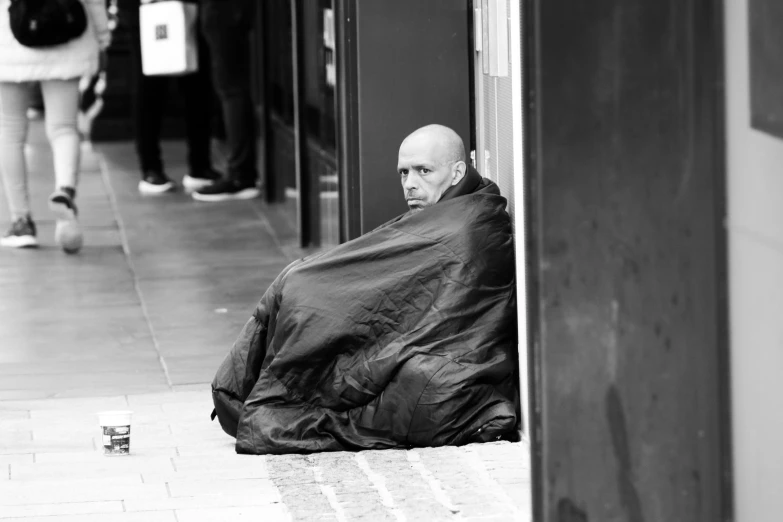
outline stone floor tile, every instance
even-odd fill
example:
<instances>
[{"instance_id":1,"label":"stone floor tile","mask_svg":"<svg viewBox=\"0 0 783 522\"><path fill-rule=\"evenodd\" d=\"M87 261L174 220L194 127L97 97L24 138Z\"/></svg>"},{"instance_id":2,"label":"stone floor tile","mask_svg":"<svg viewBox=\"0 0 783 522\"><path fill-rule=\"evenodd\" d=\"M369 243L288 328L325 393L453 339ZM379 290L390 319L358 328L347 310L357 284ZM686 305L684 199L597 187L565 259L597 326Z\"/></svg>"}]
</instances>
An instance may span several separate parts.
<instances>
[{"instance_id":1,"label":"stone floor tile","mask_svg":"<svg viewBox=\"0 0 783 522\"><path fill-rule=\"evenodd\" d=\"M187 404L194 402L211 402L211 395L208 388L203 391L187 391L172 393L167 392L157 393L147 393L139 395L133 395L128 397L128 404L132 407L151 404L158 405L163 405L172 404L176 405Z\"/></svg>"},{"instance_id":2,"label":"stone floor tile","mask_svg":"<svg viewBox=\"0 0 783 522\"><path fill-rule=\"evenodd\" d=\"M0 466L7 466L11 464L32 464L34 461L34 456L31 452L26 454L18 454L0 455Z\"/></svg>"},{"instance_id":3,"label":"stone floor tile","mask_svg":"<svg viewBox=\"0 0 783 522\"><path fill-rule=\"evenodd\" d=\"M278 489L282 497L284 503L292 514L295 520L306 520L308 516L316 514L321 515L335 513L335 509L331 506L329 500L323 493L323 491L319 485L313 482L313 483L282 485L278 485Z\"/></svg>"},{"instance_id":4,"label":"stone floor tile","mask_svg":"<svg viewBox=\"0 0 783 522\"><path fill-rule=\"evenodd\" d=\"M45 429L54 426L61 426L67 430L89 429L98 428L98 413L102 411L120 410L127 411L129 408L118 403L115 408L95 408L73 409L44 409L31 411L29 421L19 421L16 423L20 426L28 427L34 430L43 428ZM132 422L136 422L135 413Z\"/></svg>"},{"instance_id":5,"label":"stone floor tile","mask_svg":"<svg viewBox=\"0 0 783 522\"><path fill-rule=\"evenodd\" d=\"M56 522L178 522L176 517L173 511L160 511L156 512L132 513L115 513L85 514L58 516L55 518ZM53 522L53 517L49 516L34 517L12 518L4 519L4 522Z\"/></svg>"},{"instance_id":6,"label":"stone floor tile","mask_svg":"<svg viewBox=\"0 0 783 522\"><path fill-rule=\"evenodd\" d=\"M177 415L203 413L205 409L213 406L213 401L211 393L205 392L192 392L192 397L186 400L175 400L178 398L172 398L169 402L161 403L161 409L166 413L170 415Z\"/></svg>"},{"instance_id":7,"label":"stone floor tile","mask_svg":"<svg viewBox=\"0 0 783 522\"><path fill-rule=\"evenodd\" d=\"M181 446L176 448L179 456L188 457L213 456L216 455L236 455L235 451L235 447L232 443L232 445L221 446L219 451L215 451L215 446Z\"/></svg>"},{"instance_id":8,"label":"stone floor tile","mask_svg":"<svg viewBox=\"0 0 783 522\"><path fill-rule=\"evenodd\" d=\"M11 400L34 399L42 399L51 398L52 392L45 390L0 390L0 401Z\"/></svg>"},{"instance_id":9,"label":"stone floor tile","mask_svg":"<svg viewBox=\"0 0 783 522\"><path fill-rule=\"evenodd\" d=\"M232 440L201 440L191 439L179 441L175 447L180 455L187 454L189 450L198 449L208 449L214 452L234 452L235 442ZM140 451L145 451L149 449L169 448L169 440L150 440L142 443L131 442L132 448Z\"/></svg>"},{"instance_id":10,"label":"stone floor tile","mask_svg":"<svg viewBox=\"0 0 783 522\"><path fill-rule=\"evenodd\" d=\"M89 452L57 453L43 453L35 454L35 463L41 464L46 463L64 463L79 464L86 463L103 462L107 459L112 459L117 458L104 455L102 447ZM134 447L129 456L120 458L127 459L135 459L137 462L149 459L153 460L161 457L172 458L178 455L175 447L151 448L140 450ZM32 462L32 454L30 461Z\"/></svg>"},{"instance_id":11,"label":"stone floor tile","mask_svg":"<svg viewBox=\"0 0 783 522\"><path fill-rule=\"evenodd\" d=\"M385 506L380 502L370 502L361 500L353 502L340 502L340 506L345 518L349 520L359 520L385 522L398 522L399 516L392 510ZM436 520L439 518L429 513L428 520Z\"/></svg>"},{"instance_id":12,"label":"stone floor tile","mask_svg":"<svg viewBox=\"0 0 783 522\"><path fill-rule=\"evenodd\" d=\"M83 502L51 504L33 504L17 506L3 506L2 512L0 512L0 520L19 517L28 519L34 517L59 517L52 520L60 520L59 516L66 515L78 515L116 513L123 512L123 505L121 501L102 501L97 502Z\"/></svg>"},{"instance_id":13,"label":"stone floor tile","mask_svg":"<svg viewBox=\"0 0 783 522\"><path fill-rule=\"evenodd\" d=\"M193 509L256 506L272 506L280 500L262 496L259 497L245 494L222 494L205 496L160 498L156 499L129 499L124 501L125 509L129 512L143 511Z\"/></svg>"},{"instance_id":14,"label":"stone floor tile","mask_svg":"<svg viewBox=\"0 0 783 522\"><path fill-rule=\"evenodd\" d=\"M506 520L512 520L518 516L515 511L510 510L508 507L486 502L478 503L462 505L459 505L460 513L462 516L467 518L474 517L506 517Z\"/></svg>"},{"instance_id":15,"label":"stone floor tile","mask_svg":"<svg viewBox=\"0 0 783 522\"><path fill-rule=\"evenodd\" d=\"M346 520L344 513L339 515L332 510L327 511L323 511L319 509L298 509L291 512L292 522L335 521L339 521L341 522Z\"/></svg>"},{"instance_id":16,"label":"stone floor tile","mask_svg":"<svg viewBox=\"0 0 783 522\"><path fill-rule=\"evenodd\" d=\"M520 522L526 519L521 516L515 516L505 513L498 515L486 515L470 516L464 517L460 519L466 522Z\"/></svg>"},{"instance_id":17,"label":"stone floor tile","mask_svg":"<svg viewBox=\"0 0 783 522\"><path fill-rule=\"evenodd\" d=\"M29 364L21 363L10 363L0 364L0 376L11 375L47 375L77 372L100 372L105 370L106 366L104 361L86 359L81 357L65 361L39 361L34 367ZM151 365L157 368L160 367L157 354L151 353L146 357L135 354L124 357L117 357L111 363L127 373L132 373L149 369Z\"/></svg>"},{"instance_id":18,"label":"stone floor tile","mask_svg":"<svg viewBox=\"0 0 783 522\"><path fill-rule=\"evenodd\" d=\"M119 476L106 476L98 475L86 477L78 476L66 478L67 486L73 488L78 487L88 489L99 489L109 487L133 486L143 484L140 474L131 474L127 473ZM0 482L0 492L10 495L37 491L40 499L48 499L47 494L48 489L55 488L60 488L64 482L62 478L53 478L47 477L40 480L21 480L11 479L5 482ZM36 504L48 503L41 500L39 500Z\"/></svg>"},{"instance_id":19,"label":"stone floor tile","mask_svg":"<svg viewBox=\"0 0 783 522\"><path fill-rule=\"evenodd\" d=\"M171 425L172 433L179 436L186 434L189 427L193 429L193 433L205 434L206 435L219 433L225 434L221 427L218 418L212 420L211 415L215 406L210 402L194 408L175 411L170 411L165 414Z\"/></svg>"},{"instance_id":20,"label":"stone floor tile","mask_svg":"<svg viewBox=\"0 0 783 522\"><path fill-rule=\"evenodd\" d=\"M228 441L234 441L234 438L224 432L219 425L217 421L210 421L208 415L205 419L207 408L200 408L196 417L197 423L190 423L186 421L172 419L171 426L171 431L172 435L180 437L188 436L210 438L222 438Z\"/></svg>"},{"instance_id":21,"label":"stone floor tile","mask_svg":"<svg viewBox=\"0 0 783 522\"><path fill-rule=\"evenodd\" d=\"M154 457L140 458L133 455L128 456L108 457L102 460L92 460L80 462L77 467L71 462L44 462L32 464L11 464L11 474L12 480L44 480L107 477L121 477L127 474L139 475L145 473L165 473L174 469L170 457Z\"/></svg>"},{"instance_id":22,"label":"stone floor tile","mask_svg":"<svg viewBox=\"0 0 783 522\"><path fill-rule=\"evenodd\" d=\"M200 392L204 390L208 393L212 393L209 384L199 383L197 384L191 384L173 385L173 391L177 393L186 392Z\"/></svg>"},{"instance_id":23,"label":"stone floor tile","mask_svg":"<svg viewBox=\"0 0 783 522\"><path fill-rule=\"evenodd\" d=\"M263 468L256 468L252 469L244 468L224 468L218 466L210 469L187 471L173 471L162 473L142 473L142 479L144 483L171 483L183 481L216 480L226 481L242 479L269 479L269 473Z\"/></svg>"},{"instance_id":24,"label":"stone floor tile","mask_svg":"<svg viewBox=\"0 0 783 522\"><path fill-rule=\"evenodd\" d=\"M52 410L87 411L96 411L118 409L127 409L128 403L124 396L117 396L113 397L95 397L53 400L7 401L0 403L0 416L2 416L4 410L26 410L31 411L30 417L33 418L40 411Z\"/></svg>"},{"instance_id":25,"label":"stone floor tile","mask_svg":"<svg viewBox=\"0 0 783 522\"><path fill-rule=\"evenodd\" d=\"M509 467L511 468L495 469L489 469L487 470L492 479L500 483L514 483L530 481L530 476L529 471L520 466L519 468Z\"/></svg>"},{"instance_id":26,"label":"stone floor tile","mask_svg":"<svg viewBox=\"0 0 783 522\"><path fill-rule=\"evenodd\" d=\"M232 452L228 454L223 453L217 454L198 456L181 456L173 458L172 462L176 470L180 472L205 472L219 468L225 469L244 470L261 470L268 475L269 471L266 465L266 460L264 456L244 455L237 454Z\"/></svg>"},{"instance_id":27,"label":"stone floor tile","mask_svg":"<svg viewBox=\"0 0 783 522\"><path fill-rule=\"evenodd\" d=\"M95 448L92 439L87 440L77 440L64 442L54 441L44 441L38 442L34 441L5 444L0 443L0 455L38 453L66 452L83 451L89 450Z\"/></svg>"},{"instance_id":28,"label":"stone floor tile","mask_svg":"<svg viewBox=\"0 0 783 522\"><path fill-rule=\"evenodd\" d=\"M212 433L219 434L224 434L217 419L211 420L211 414L214 408L213 402L210 402L190 408L184 407L178 410L173 408L164 413L172 426L172 433L177 434L181 434L183 429L191 425L193 429L206 434Z\"/></svg>"},{"instance_id":29,"label":"stone floor tile","mask_svg":"<svg viewBox=\"0 0 783 522\"><path fill-rule=\"evenodd\" d=\"M108 389L124 390L128 387L141 387L147 389L157 386L167 386L166 376L159 366L152 366L146 370L130 373L121 370L113 371L90 372L84 371L44 375L26 375L4 376L0 381L0 390L18 389L27 386L35 386L42 388L56 390L60 396L69 390L89 388L93 390Z\"/></svg>"},{"instance_id":30,"label":"stone floor tile","mask_svg":"<svg viewBox=\"0 0 783 522\"><path fill-rule=\"evenodd\" d=\"M220 480L211 480L207 477L202 480L178 481L167 483L172 497L186 497L211 496L229 494L243 494L252 495L258 498L269 498L272 502L279 497L279 491L272 481L264 478L252 479Z\"/></svg>"},{"instance_id":31,"label":"stone floor tile","mask_svg":"<svg viewBox=\"0 0 783 522\"><path fill-rule=\"evenodd\" d=\"M273 506L251 507L215 508L205 509L179 509L175 511L179 522L213 522L240 521L289 522L291 518L284 506L274 505Z\"/></svg>"},{"instance_id":32,"label":"stone floor tile","mask_svg":"<svg viewBox=\"0 0 783 522\"><path fill-rule=\"evenodd\" d=\"M104 484L94 488L85 488L80 486L78 482L72 484L68 481L61 482L59 487L42 491L38 488L22 483L26 487L18 488L11 493L8 485L15 485L13 480L5 483L0 483L0 513L3 506L15 506L29 504L52 504L70 502L117 501L135 498L165 498L169 496L165 484Z\"/></svg>"},{"instance_id":33,"label":"stone floor tile","mask_svg":"<svg viewBox=\"0 0 783 522\"><path fill-rule=\"evenodd\" d=\"M119 392L129 394L162 391L167 391L172 388L167 384L142 384L137 381L132 384L117 384L105 386L77 387L61 390L59 390L50 396L50 398L60 399L67 398L79 398L92 395L111 395Z\"/></svg>"},{"instance_id":34,"label":"stone floor tile","mask_svg":"<svg viewBox=\"0 0 783 522\"><path fill-rule=\"evenodd\" d=\"M18 442L29 442L33 440L32 431L28 430L2 430L0 433L0 445L9 445Z\"/></svg>"},{"instance_id":35,"label":"stone floor tile","mask_svg":"<svg viewBox=\"0 0 783 522\"><path fill-rule=\"evenodd\" d=\"M0 430L6 421L20 419L29 419L30 417L29 410L23 409L12 409L4 407L4 403L0 403Z\"/></svg>"}]
</instances>

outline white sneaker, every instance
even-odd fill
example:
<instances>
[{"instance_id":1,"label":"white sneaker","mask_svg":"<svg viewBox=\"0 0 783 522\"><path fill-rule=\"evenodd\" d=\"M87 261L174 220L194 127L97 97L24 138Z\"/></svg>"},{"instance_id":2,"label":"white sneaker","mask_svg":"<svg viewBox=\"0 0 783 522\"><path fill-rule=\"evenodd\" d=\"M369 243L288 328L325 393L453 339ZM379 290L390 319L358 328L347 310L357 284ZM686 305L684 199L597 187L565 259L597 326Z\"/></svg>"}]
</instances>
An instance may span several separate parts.
<instances>
[{"instance_id":1,"label":"white sneaker","mask_svg":"<svg viewBox=\"0 0 783 522\"><path fill-rule=\"evenodd\" d=\"M166 193L175 190L176 186L174 182L168 178L165 174L161 172L150 171L145 173L144 178L138 183L138 189L141 194L154 195Z\"/></svg>"},{"instance_id":2,"label":"white sneaker","mask_svg":"<svg viewBox=\"0 0 783 522\"><path fill-rule=\"evenodd\" d=\"M208 170L199 174L202 174L199 176L194 176L190 174L185 175L182 180L182 186L187 191L195 191L212 185L221 179L221 175L219 173L212 170Z\"/></svg>"},{"instance_id":3,"label":"white sneaker","mask_svg":"<svg viewBox=\"0 0 783 522\"><path fill-rule=\"evenodd\" d=\"M77 215L78 211L75 204L70 196L64 190L57 190L49 197L49 207L56 217L55 241L66 253L73 254L78 252L83 247L83 235L79 224L77 220Z\"/></svg>"},{"instance_id":4,"label":"white sneaker","mask_svg":"<svg viewBox=\"0 0 783 522\"><path fill-rule=\"evenodd\" d=\"M30 248L38 246L36 235L36 227L30 216L19 218L13 222L8 232L4 237L0 238L0 246L11 248Z\"/></svg>"}]
</instances>

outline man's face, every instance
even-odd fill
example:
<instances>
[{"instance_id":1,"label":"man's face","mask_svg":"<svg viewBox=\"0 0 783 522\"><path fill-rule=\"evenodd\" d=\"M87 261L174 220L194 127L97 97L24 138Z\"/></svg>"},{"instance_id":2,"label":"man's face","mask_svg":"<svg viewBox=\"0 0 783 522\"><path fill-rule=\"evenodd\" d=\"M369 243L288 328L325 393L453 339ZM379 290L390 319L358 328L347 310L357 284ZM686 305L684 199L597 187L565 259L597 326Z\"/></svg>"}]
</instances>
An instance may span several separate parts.
<instances>
[{"instance_id":1,"label":"man's face","mask_svg":"<svg viewBox=\"0 0 783 522\"><path fill-rule=\"evenodd\" d=\"M407 203L412 212L418 212L438 202L443 194L455 181L454 162L447 159L436 142L430 139L415 137L406 140L402 145L399 152L397 169L399 174Z\"/></svg>"}]
</instances>

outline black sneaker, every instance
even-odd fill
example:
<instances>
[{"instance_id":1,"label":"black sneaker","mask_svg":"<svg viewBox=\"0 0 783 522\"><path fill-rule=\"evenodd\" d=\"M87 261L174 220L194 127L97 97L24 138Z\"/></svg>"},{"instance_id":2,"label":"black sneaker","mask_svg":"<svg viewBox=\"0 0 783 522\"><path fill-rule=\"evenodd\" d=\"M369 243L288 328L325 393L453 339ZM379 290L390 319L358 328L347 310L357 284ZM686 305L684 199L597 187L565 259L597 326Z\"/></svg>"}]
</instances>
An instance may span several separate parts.
<instances>
[{"instance_id":1,"label":"black sneaker","mask_svg":"<svg viewBox=\"0 0 783 522\"><path fill-rule=\"evenodd\" d=\"M72 188L64 187L54 192L49 198L49 208L55 214L56 218L55 241L66 253L73 254L78 252L83 247L83 234L77 219L78 211L74 201L75 192Z\"/></svg>"},{"instance_id":2,"label":"black sneaker","mask_svg":"<svg viewBox=\"0 0 783 522\"><path fill-rule=\"evenodd\" d=\"M198 190L212 185L222 178L221 174L211 168L209 169L197 172L192 172L184 176L182 183L183 186L186 190L191 191Z\"/></svg>"},{"instance_id":3,"label":"black sneaker","mask_svg":"<svg viewBox=\"0 0 783 522\"><path fill-rule=\"evenodd\" d=\"M12 224L8 232L4 237L0 238L0 246L12 248L29 248L38 246L36 235L36 227L29 215L17 219Z\"/></svg>"},{"instance_id":4,"label":"black sneaker","mask_svg":"<svg viewBox=\"0 0 783 522\"><path fill-rule=\"evenodd\" d=\"M212 202L234 200L242 200L253 199L259 197L260 191L254 183L245 183L229 179L225 179L217 182L210 186L194 191L192 196L195 200L202 201Z\"/></svg>"},{"instance_id":5,"label":"black sneaker","mask_svg":"<svg viewBox=\"0 0 783 522\"><path fill-rule=\"evenodd\" d=\"M154 171L145 171L144 174L143 179L139 182L138 189L141 194L161 194L175 190L176 187L173 181L162 171Z\"/></svg>"}]
</instances>

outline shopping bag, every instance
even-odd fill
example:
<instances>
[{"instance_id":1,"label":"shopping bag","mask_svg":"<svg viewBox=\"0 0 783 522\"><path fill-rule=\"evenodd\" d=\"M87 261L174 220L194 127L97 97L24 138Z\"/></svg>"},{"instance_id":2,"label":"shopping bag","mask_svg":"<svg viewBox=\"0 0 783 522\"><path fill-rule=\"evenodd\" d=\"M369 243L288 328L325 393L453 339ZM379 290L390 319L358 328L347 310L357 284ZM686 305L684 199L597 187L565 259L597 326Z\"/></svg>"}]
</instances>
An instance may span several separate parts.
<instances>
[{"instance_id":1,"label":"shopping bag","mask_svg":"<svg viewBox=\"0 0 783 522\"><path fill-rule=\"evenodd\" d=\"M148 76L159 75L180 75L198 71L197 21L198 5L194 3L187 3L177 0L166 0L140 4L139 15L140 38L143 74Z\"/></svg>"}]
</instances>

